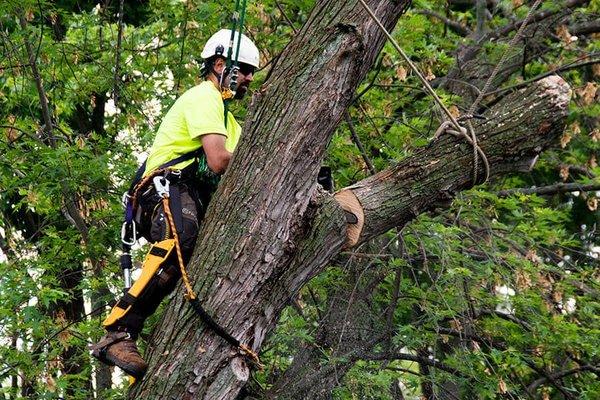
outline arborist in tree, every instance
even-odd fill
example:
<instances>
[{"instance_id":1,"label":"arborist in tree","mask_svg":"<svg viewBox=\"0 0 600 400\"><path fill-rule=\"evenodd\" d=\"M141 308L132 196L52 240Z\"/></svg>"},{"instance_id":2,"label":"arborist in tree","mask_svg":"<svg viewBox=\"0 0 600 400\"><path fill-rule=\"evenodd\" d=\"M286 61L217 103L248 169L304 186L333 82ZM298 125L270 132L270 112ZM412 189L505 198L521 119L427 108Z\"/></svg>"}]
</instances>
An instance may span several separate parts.
<instances>
[{"instance_id":1,"label":"arborist in tree","mask_svg":"<svg viewBox=\"0 0 600 400\"><path fill-rule=\"evenodd\" d=\"M220 177L226 170L241 133L241 127L227 108L228 100L244 98L259 62L259 51L250 39L236 30L223 29L215 34L207 41L201 54L203 61L202 74L205 80L179 97L162 121L146 161L124 199L126 206L126 220L123 226L124 255L120 258L125 275L126 293L116 304L103 324L108 333L92 348L92 354L102 362L119 367L135 378L142 378L148 366L137 349L136 340L147 317L154 313L163 298L173 291L179 279L183 275L188 300L197 302L195 308L200 314L204 312L199 305L188 281L184 266L190 259L203 216ZM130 247L139 236L147 238L153 244L144 262L141 275L132 286L129 275L131 265Z\"/></svg>"}]
</instances>

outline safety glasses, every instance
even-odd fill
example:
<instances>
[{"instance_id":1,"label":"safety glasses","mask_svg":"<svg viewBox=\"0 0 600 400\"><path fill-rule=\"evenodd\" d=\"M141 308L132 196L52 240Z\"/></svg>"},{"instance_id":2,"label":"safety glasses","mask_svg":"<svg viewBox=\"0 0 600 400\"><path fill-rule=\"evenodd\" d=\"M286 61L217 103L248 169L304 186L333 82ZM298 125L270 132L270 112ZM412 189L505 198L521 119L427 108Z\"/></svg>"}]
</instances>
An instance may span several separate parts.
<instances>
[{"instance_id":1,"label":"safety glasses","mask_svg":"<svg viewBox=\"0 0 600 400\"><path fill-rule=\"evenodd\" d=\"M239 70L242 74L247 75L254 74L254 73L256 69L257 68L249 64L243 63L239 63Z\"/></svg>"}]
</instances>

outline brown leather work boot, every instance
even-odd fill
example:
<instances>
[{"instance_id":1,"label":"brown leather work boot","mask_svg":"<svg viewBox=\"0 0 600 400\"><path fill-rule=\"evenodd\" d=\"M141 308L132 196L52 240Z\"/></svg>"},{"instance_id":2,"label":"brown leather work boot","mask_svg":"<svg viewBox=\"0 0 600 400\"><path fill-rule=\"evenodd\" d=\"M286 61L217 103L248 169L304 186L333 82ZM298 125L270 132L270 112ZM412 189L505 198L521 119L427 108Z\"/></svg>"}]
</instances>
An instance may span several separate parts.
<instances>
[{"instance_id":1,"label":"brown leather work boot","mask_svg":"<svg viewBox=\"0 0 600 400\"><path fill-rule=\"evenodd\" d=\"M115 365L134 378L139 379L144 375L147 369L147 364L141 356L137 348L135 341L131 338L130 333L110 331L96 344L91 346L93 356L102 362L109 365Z\"/></svg>"}]
</instances>

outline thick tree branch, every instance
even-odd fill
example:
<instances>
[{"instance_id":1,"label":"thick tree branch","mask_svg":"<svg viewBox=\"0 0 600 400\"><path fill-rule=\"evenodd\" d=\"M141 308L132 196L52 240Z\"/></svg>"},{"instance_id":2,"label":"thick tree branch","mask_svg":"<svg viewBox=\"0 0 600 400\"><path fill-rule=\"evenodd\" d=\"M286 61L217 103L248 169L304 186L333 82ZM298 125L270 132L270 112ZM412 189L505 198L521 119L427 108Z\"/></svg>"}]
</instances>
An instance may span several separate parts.
<instances>
[{"instance_id":1,"label":"thick tree branch","mask_svg":"<svg viewBox=\"0 0 600 400\"><path fill-rule=\"evenodd\" d=\"M569 30L571 34L576 35L587 35L596 33L600 32L600 20L596 19L596 20L584 22L579 24L573 25Z\"/></svg>"},{"instance_id":2,"label":"thick tree branch","mask_svg":"<svg viewBox=\"0 0 600 400\"><path fill-rule=\"evenodd\" d=\"M358 244L394 227L402 226L417 215L430 209L452 197L454 193L471 187L472 149L461 140L446 136L390 168L345 189L353 193L365 214L364 224ZM562 131L571 93L570 88L560 77L552 76L529 88L509 96L486 114L486 120L474 126L480 140L480 144L490 163L493 175L512 170L524 159L532 159L544 148L552 144ZM513 147L506 146L506 140L516 140L520 148L518 156L512 151ZM438 182L438 185L427 185L427 182ZM480 175L484 172L480 165Z\"/></svg>"}]
</instances>

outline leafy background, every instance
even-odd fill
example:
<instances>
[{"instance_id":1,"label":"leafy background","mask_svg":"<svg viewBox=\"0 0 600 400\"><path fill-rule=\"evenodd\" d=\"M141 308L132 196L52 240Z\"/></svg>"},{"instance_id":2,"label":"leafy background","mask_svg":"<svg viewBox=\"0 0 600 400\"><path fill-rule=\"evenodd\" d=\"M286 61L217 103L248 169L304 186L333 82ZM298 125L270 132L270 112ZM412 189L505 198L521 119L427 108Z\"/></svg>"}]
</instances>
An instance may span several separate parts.
<instances>
[{"instance_id":1,"label":"leafy background","mask_svg":"<svg viewBox=\"0 0 600 400\"><path fill-rule=\"evenodd\" d=\"M498 85L503 90L485 99L489 101L549 71L557 70L574 90L566 132L554 149L543 154L532 172L508 175L459 195L449 208L425 215L401 230L394 230L349 254L312 281L285 312L261 355L266 369L255 373L247 393L261 399L291 381L321 387L335 399L499 398L592 399L600 398L600 355L598 262L599 130L598 0L542 3L542 11L555 14L526 35L532 53L512 55L507 65L517 65ZM159 0L125 2L122 22L118 21L118 1L11 1L0 3L0 132L0 385L0 395L7 399L120 399L126 395L127 378L91 360L86 347L102 334L100 324L121 284L118 257L121 214L120 197L151 141L162 116L180 93L200 82L198 60L204 41L218 28L227 26L233 3ZM409 68L388 43L357 94L357 98L330 144L326 163L331 166L338 189L388 166L428 143L441 117ZM467 1L417 0L392 33L458 116L471 102L468 92L452 89L443 79L456 68L456 53L477 43L478 35L496 31L524 17L532 3L523 0ZM246 33L259 45L263 67L255 76L255 89L266 79L270 65L307 18L314 1L265 1L249 3ZM480 83L503 53L509 36L483 40L480 75L470 76L469 83ZM28 46L48 100L51 126L45 125ZM312 381L300 372L299 359L317 367ZM519 192L519 188L558 188L547 195ZM308 393L288 387L290 397L309 398ZM246 103L239 103L232 110L243 120ZM482 2L487 11L477 15ZM138 260L147 247L138 248Z\"/></svg>"}]
</instances>

